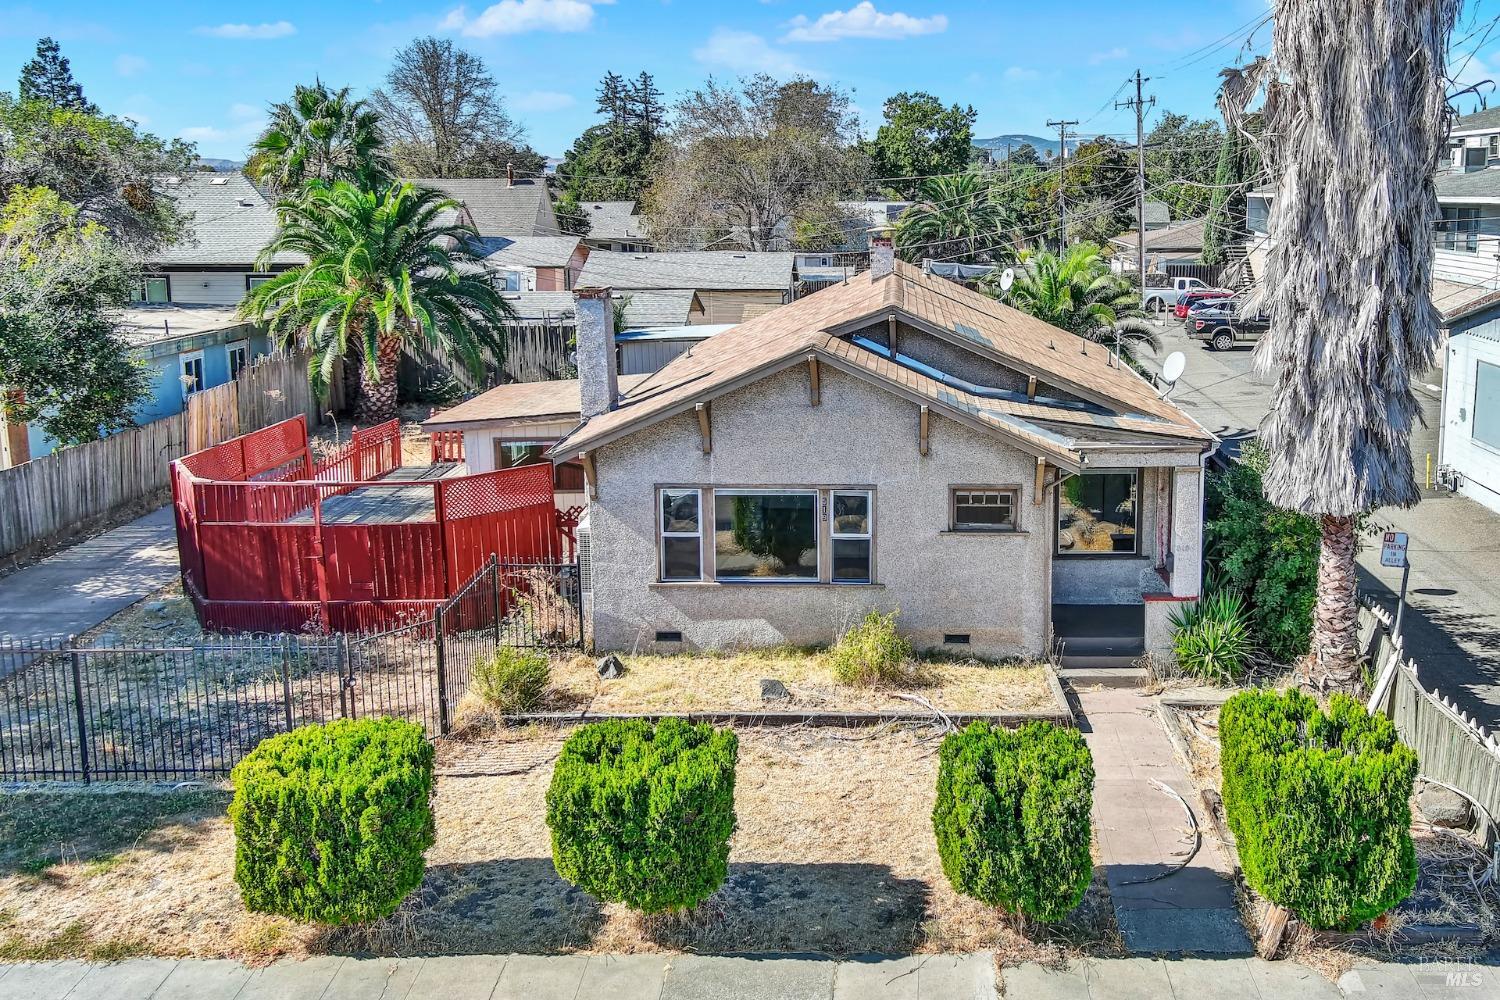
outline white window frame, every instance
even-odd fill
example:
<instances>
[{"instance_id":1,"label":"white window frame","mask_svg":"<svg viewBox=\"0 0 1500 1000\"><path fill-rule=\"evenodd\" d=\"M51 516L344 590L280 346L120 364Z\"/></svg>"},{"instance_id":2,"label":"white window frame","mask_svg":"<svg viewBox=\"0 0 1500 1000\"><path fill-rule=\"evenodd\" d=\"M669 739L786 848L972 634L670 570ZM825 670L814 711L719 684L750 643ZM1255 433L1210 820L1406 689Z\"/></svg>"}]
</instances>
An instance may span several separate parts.
<instances>
[{"instance_id":1,"label":"white window frame","mask_svg":"<svg viewBox=\"0 0 1500 1000\"><path fill-rule=\"evenodd\" d=\"M234 381L240 372L250 367L251 359L250 342L246 339L228 342L225 346L229 380ZM243 354L238 366L236 367L236 353Z\"/></svg>"},{"instance_id":2,"label":"white window frame","mask_svg":"<svg viewBox=\"0 0 1500 1000\"><path fill-rule=\"evenodd\" d=\"M203 391L207 388L206 375L204 368L204 354L202 350L185 352L178 355L177 376L184 401L194 394ZM185 378L188 374L187 366L195 361L197 365L196 380L198 384L196 388L191 388Z\"/></svg>"},{"instance_id":3,"label":"white window frame","mask_svg":"<svg viewBox=\"0 0 1500 1000\"><path fill-rule=\"evenodd\" d=\"M498 291L517 292L526 290L523 276L519 270L497 270L495 274Z\"/></svg>"},{"instance_id":4,"label":"white window frame","mask_svg":"<svg viewBox=\"0 0 1500 1000\"><path fill-rule=\"evenodd\" d=\"M248 292L260 285L272 280L277 275L269 273L250 273L245 276L245 281L246 291Z\"/></svg>"},{"instance_id":5,"label":"white window frame","mask_svg":"<svg viewBox=\"0 0 1500 1000\"><path fill-rule=\"evenodd\" d=\"M868 585L874 582L874 550L873 537L875 522L874 491L866 489L830 489L828 501L829 567L829 578L831 583L839 585ZM864 578L858 580L838 579L834 574L833 562L836 543L840 541L862 541L868 542L867 572ZM834 506L838 496L864 496L866 505L866 531L862 533L839 532L834 519Z\"/></svg>"},{"instance_id":6,"label":"white window frame","mask_svg":"<svg viewBox=\"0 0 1500 1000\"><path fill-rule=\"evenodd\" d=\"M139 298L132 296L132 303L144 305L165 304L172 302L171 281L169 276L162 274L155 275L142 275L136 281L135 292L139 293ZM149 287L152 282L161 282L165 288L166 298L159 303L152 302L149 297Z\"/></svg>"},{"instance_id":7,"label":"white window frame","mask_svg":"<svg viewBox=\"0 0 1500 1000\"><path fill-rule=\"evenodd\" d=\"M731 496L783 495L810 496L814 499L813 514L815 549L815 564L820 570L811 577L782 577L770 578L748 577L720 577L717 570L717 546L713 546L713 581L719 583L746 584L793 584L800 585L822 583L823 543L825 533L822 529L819 507L822 502L823 492L817 488L795 487L779 488L716 488L711 491L715 509L712 516L717 524L717 499L720 495ZM702 528L702 494L700 490L700 531Z\"/></svg>"},{"instance_id":8,"label":"white window frame","mask_svg":"<svg viewBox=\"0 0 1500 1000\"><path fill-rule=\"evenodd\" d=\"M705 577L705 561L703 549L705 509L705 489L690 487L660 487L655 492L654 516L657 524L658 581L665 583L687 583L702 582ZM696 540L698 553L698 577L679 577L667 578L666 573L666 542L667 538L691 538ZM691 493L696 494L698 513L696 532L666 531L664 499L667 494L677 495Z\"/></svg>"}]
</instances>

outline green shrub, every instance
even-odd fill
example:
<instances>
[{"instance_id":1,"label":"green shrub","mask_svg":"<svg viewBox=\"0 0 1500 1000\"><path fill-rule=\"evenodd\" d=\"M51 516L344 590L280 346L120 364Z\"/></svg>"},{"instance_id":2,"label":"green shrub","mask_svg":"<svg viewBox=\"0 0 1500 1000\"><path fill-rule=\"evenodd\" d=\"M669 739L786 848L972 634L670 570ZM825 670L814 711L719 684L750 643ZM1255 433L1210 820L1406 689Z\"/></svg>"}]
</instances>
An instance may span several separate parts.
<instances>
[{"instance_id":1,"label":"green shrub","mask_svg":"<svg viewBox=\"0 0 1500 1000\"><path fill-rule=\"evenodd\" d=\"M1202 601L1176 607L1171 614L1171 622L1174 628L1173 647L1178 666L1186 673L1215 682L1232 682L1244 673L1252 646L1247 616L1241 597L1237 592L1221 590Z\"/></svg>"},{"instance_id":2,"label":"green shrub","mask_svg":"<svg viewBox=\"0 0 1500 1000\"><path fill-rule=\"evenodd\" d=\"M1221 710L1223 801L1248 883L1257 891L1318 929L1351 929L1404 900L1414 888L1418 872L1410 829L1409 799L1418 766L1414 752L1399 742L1391 720L1367 713L1359 703L1344 695L1334 695L1325 714L1313 699L1294 690L1283 694L1253 690L1232 697Z\"/></svg>"},{"instance_id":3,"label":"green shrub","mask_svg":"<svg viewBox=\"0 0 1500 1000\"><path fill-rule=\"evenodd\" d=\"M977 721L964 730L949 734L942 743L933 823L943 870L956 892L1048 922L1061 920L1081 901L1092 878L1090 815L1094 775L1091 755L1079 731L1034 721L1013 732Z\"/></svg>"},{"instance_id":4,"label":"green shrub","mask_svg":"<svg viewBox=\"0 0 1500 1000\"><path fill-rule=\"evenodd\" d=\"M530 711L539 705L547 691L550 680L550 666L546 654L502 646L491 656L474 664L471 679L471 687L487 706L504 714L510 714Z\"/></svg>"},{"instance_id":5,"label":"green shrub","mask_svg":"<svg viewBox=\"0 0 1500 1000\"><path fill-rule=\"evenodd\" d=\"M913 653L910 643L899 635L896 628L897 611L885 615L875 612L868 613L862 621L851 628L840 638L831 651L831 666L835 677L841 684L866 685L896 682L902 679L904 666Z\"/></svg>"},{"instance_id":6,"label":"green shrub","mask_svg":"<svg viewBox=\"0 0 1500 1000\"><path fill-rule=\"evenodd\" d=\"M390 915L423 878L425 852L436 840L431 801L433 789L433 749L420 725L382 718L308 726L266 739L231 771L234 795L228 811L236 837L235 878L249 910L328 924L362 922Z\"/></svg>"},{"instance_id":7,"label":"green shrub","mask_svg":"<svg viewBox=\"0 0 1500 1000\"><path fill-rule=\"evenodd\" d=\"M641 720L607 721L581 727L568 738L558 759L546 798L554 865L560 876L602 900L620 902L644 913L690 909L716 892L727 876L728 841L735 828L734 785L738 743L734 732L669 718L654 725Z\"/></svg>"}]
</instances>

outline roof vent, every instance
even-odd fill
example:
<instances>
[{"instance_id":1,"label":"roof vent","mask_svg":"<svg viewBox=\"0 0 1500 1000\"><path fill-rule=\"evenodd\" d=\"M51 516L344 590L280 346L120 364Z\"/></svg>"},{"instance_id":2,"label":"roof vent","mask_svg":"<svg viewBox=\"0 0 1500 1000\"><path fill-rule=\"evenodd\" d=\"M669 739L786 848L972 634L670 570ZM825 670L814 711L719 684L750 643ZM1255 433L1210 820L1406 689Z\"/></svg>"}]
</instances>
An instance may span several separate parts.
<instances>
[{"instance_id":1,"label":"roof vent","mask_svg":"<svg viewBox=\"0 0 1500 1000\"><path fill-rule=\"evenodd\" d=\"M217 177L210 180L210 185L221 186L227 185L227 178L223 177Z\"/></svg>"},{"instance_id":2,"label":"roof vent","mask_svg":"<svg viewBox=\"0 0 1500 1000\"><path fill-rule=\"evenodd\" d=\"M243 198L238 201L239 206L244 207L255 207L255 202L247 198Z\"/></svg>"}]
</instances>

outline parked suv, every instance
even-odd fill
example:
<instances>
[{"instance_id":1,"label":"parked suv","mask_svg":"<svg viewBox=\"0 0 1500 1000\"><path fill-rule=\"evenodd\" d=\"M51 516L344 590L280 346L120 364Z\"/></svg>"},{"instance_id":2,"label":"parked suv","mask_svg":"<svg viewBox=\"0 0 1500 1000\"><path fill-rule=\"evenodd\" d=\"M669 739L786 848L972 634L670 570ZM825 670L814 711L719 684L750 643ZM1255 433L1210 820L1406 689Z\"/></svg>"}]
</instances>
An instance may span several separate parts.
<instances>
[{"instance_id":1,"label":"parked suv","mask_svg":"<svg viewBox=\"0 0 1500 1000\"><path fill-rule=\"evenodd\" d=\"M1192 339L1207 342L1214 350L1227 351L1240 344L1255 344L1269 328L1269 317L1263 313L1253 316L1242 317L1237 314L1237 300L1203 302L1189 312L1189 318L1186 322L1188 336Z\"/></svg>"}]
</instances>

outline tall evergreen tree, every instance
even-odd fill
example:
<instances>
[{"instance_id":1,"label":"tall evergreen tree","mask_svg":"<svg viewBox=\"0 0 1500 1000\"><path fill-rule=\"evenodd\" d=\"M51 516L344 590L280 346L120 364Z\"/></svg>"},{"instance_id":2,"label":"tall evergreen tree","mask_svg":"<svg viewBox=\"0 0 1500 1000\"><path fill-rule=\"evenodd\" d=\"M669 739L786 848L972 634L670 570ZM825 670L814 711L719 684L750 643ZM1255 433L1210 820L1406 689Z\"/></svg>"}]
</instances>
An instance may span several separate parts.
<instances>
[{"instance_id":1,"label":"tall evergreen tree","mask_svg":"<svg viewBox=\"0 0 1500 1000\"><path fill-rule=\"evenodd\" d=\"M81 86L74 80L68 59L61 55L59 43L49 36L38 40L35 56L23 67L19 80L19 94L22 100L41 101L57 107L94 114L98 111L84 96Z\"/></svg>"}]
</instances>

